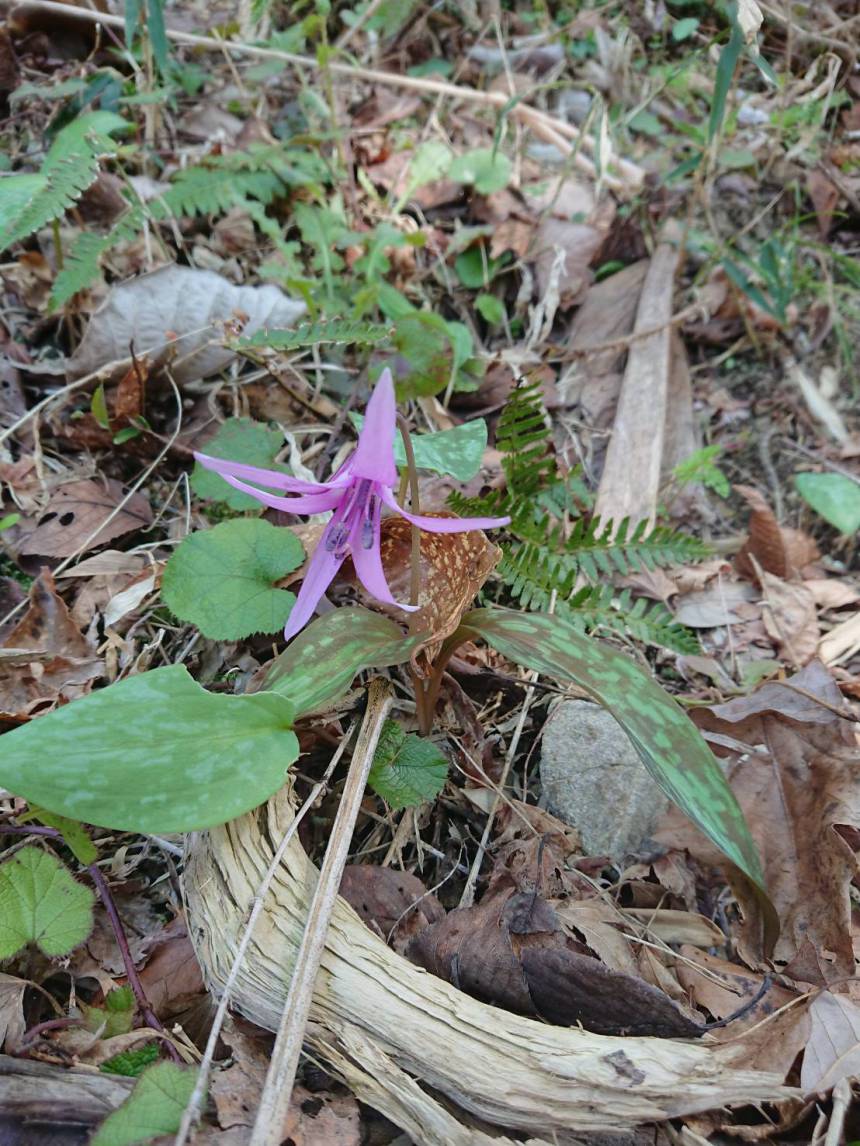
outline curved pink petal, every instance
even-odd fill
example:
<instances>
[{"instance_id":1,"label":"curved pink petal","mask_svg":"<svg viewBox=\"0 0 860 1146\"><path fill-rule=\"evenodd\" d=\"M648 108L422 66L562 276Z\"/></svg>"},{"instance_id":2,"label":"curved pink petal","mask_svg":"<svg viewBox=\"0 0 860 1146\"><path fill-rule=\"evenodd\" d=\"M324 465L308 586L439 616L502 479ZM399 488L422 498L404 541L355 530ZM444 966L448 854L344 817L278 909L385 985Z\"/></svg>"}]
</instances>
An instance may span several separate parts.
<instances>
[{"instance_id":1,"label":"curved pink petal","mask_svg":"<svg viewBox=\"0 0 860 1146\"><path fill-rule=\"evenodd\" d=\"M353 477L366 478L390 487L397 483L397 470L393 452L396 423L396 403L393 380L389 369L385 369L376 384L365 411L365 418L354 453L349 458L344 468Z\"/></svg>"},{"instance_id":2,"label":"curved pink petal","mask_svg":"<svg viewBox=\"0 0 860 1146\"><path fill-rule=\"evenodd\" d=\"M221 474L225 481L238 490L249 495L266 506L286 512L302 515L319 513L336 508L344 497L344 489L335 489L327 490L323 487L309 487L318 491L304 495L298 495L283 497L260 490L231 475Z\"/></svg>"},{"instance_id":3,"label":"curved pink petal","mask_svg":"<svg viewBox=\"0 0 860 1146\"><path fill-rule=\"evenodd\" d=\"M399 603L393 596L388 585L381 560L380 539L380 522L381 506L378 499L374 498L371 522L373 530L371 547L363 546L363 534L364 520L357 521L352 530L350 541L352 558L356 573L363 586L373 597L382 602L409 611L416 611L418 607Z\"/></svg>"},{"instance_id":4,"label":"curved pink petal","mask_svg":"<svg viewBox=\"0 0 860 1146\"><path fill-rule=\"evenodd\" d=\"M305 481L280 472L226 459L218 458L195 451L194 457L201 465L225 478L233 477L255 482L261 485L290 492L311 494L320 493L327 490L341 487L349 482L348 476L327 482L317 483Z\"/></svg>"},{"instance_id":5,"label":"curved pink petal","mask_svg":"<svg viewBox=\"0 0 860 1146\"><path fill-rule=\"evenodd\" d=\"M428 532L452 533L501 527L510 523L510 517L490 518L445 518L411 514L399 505L390 489L379 489L379 495L384 504L411 523Z\"/></svg>"},{"instance_id":6,"label":"curved pink petal","mask_svg":"<svg viewBox=\"0 0 860 1146\"><path fill-rule=\"evenodd\" d=\"M322 542L316 548L310 561L300 590L284 629L284 638L289 640L299 632L312 617L317 605L333 580L345 558L345 552L337 553L327 550Z\"/></svg>"}]
</instances>

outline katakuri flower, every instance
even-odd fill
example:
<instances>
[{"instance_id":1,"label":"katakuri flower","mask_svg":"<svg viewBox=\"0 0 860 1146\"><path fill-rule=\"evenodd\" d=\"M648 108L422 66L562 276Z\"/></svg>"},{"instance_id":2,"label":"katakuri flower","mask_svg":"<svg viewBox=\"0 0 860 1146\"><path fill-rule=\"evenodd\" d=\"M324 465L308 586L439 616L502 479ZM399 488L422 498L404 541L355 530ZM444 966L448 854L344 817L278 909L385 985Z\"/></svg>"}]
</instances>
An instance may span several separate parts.
<instances>
[{"instance_id":1,"label":"katakuri flower","mask_svg":"<svg viewBox=\"0 0 860 1146\"><path fill-rule=\"evenodd\" d=\"M396 403L392 375L387 369L381 374L369 402L356 449L328 482L313 483L270 470L198 453L194 456L200 464L222 476L229 484L272 508L301 515L333 511L311 559L283 635L289 640L308 622L346 557L351 555L358 578L371 595L382 602L411 612L414 607L395 601L387 583L381 560L381 512L384 505L423 530L447 534L508 525L510 518L441 518L408 513L397 503L393 490L399 479L393 451L396 428ZM256 488L248 482L286 492L287 497Z\"/></svg>"}]
</instances>

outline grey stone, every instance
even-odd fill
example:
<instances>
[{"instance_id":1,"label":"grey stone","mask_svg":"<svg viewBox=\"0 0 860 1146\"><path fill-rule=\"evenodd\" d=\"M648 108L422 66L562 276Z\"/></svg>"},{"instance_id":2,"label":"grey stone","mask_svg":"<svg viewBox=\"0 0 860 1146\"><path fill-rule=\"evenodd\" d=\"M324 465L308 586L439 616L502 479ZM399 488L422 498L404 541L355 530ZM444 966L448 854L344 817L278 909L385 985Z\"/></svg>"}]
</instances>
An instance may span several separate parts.
<instances>
[{"instance_id":1,"label":"grey stone","mask_svg":"<svg viewBox=\"0 0 860 1146\"><path fill-rule=\"evenodd\" d=\"M545 803L552 813L579 830L587 855L607 855L620 862L627 856L638 854L669 802L646 770L633 744L610 713L597 704L580 700L561 701L551 714L542 736L540 771Z\"/></svg>"}]
</instances>

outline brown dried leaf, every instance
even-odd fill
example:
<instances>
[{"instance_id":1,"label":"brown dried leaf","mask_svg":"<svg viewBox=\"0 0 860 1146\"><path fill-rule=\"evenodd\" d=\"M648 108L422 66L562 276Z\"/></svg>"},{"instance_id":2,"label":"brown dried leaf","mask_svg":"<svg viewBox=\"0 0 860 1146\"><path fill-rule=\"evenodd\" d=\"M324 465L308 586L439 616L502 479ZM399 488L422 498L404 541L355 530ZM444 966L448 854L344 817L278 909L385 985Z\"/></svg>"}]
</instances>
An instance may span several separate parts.
<instances>
[{"instance_id":1,"label":"brown dried leaf","mask_svg":"<svg viewBox=\"0 0 860 1146\"><path fill-rule=\"evenodd\" d=\"M28 718L36 708L48 710L58 703L74 699L89 692L95 679L103 674L103 664L74 623L65 602L56 593L52 574L44 569L30 589L30 604L24 616L8 634L0 647L0 713L7 718L19 720Z\"/></svg>"},{"instance_id":2,"label":"brown dried leaf","mask_svg":"<svg viewBox=\"0 0 860 1146\"><path fill-rule=\"evenodd\" d=\"M774 964L788 974L801 972L795 961L808 944L814 957L804 957L802 974L815 973L820 984L834 981L854 974L849 889L857 864L842 827L860 828L860 754L846 723L832 709L843 705L838 687L820 663L814 662L784 684L768 683L751 695L696 714L704 734L737 746L730 756L728 778L744 812L763 861L766 885L783 927L772 954ZM716 868L722 864L716 852L680 814L670 810L655 838L672 847L687 848L696 859ZM758 901L741 882L735 888L745 919L737 940L739 953L753 967L764 958ZM716 751L726 754L717 739Z\"/></svg>"},{"instance_id":3,"label":"brown dried leaf","mask_svg":"<svg viewBox=\"0 0 860 1146\"><path fill-rule=\"evenodd\" d=\"M339 891L365 923L396 950L402 952L412 938L427 926L445 917L445 910L434 895L430 894L421 880L413 874L388 867L370 865L350 864L345 868Z\"/></svg>"},{"instance_id":4,"label":"brown dried leaf","mask_svg":"<svg viewBox=\"0 0 860 1146\"><path fill-rule=\"evenodd\" d=\"M175 918L147 942L147 962L140 974L140 979L151 1005L163 1022L185 1010L194 999L205 991L204 980L183 918Z\"/></svg>"},{"instance_id":5,"label":"brown dried leaf","mask_svg":"<svg viewBox=\"0 0 860 1146\"><path fill-rule=\"evenodd\" d=\"M789 583L761 569L759 578L764 594L763 622L768 635L776 642L780 655L791 664L798 668L809 662L816 654L820 636L814 597L802 582Z\"/></svg>"},{"instance_id":6,"label":"brown dried leaf","mask_svg":"<svg viewBox=\"0 0 860 1146\"><path fill-rule=\"evenodd\" d=\"M820 556L818 549L813 539L800 531L780 526L765 498L755 488L737 484L734 489L743 496L751 508L748 539L736 558L736 567L742 575L755 579L758 575L752 558L767 572L782 578L791 578Z\"/></svg>"},{"instance_id":7,"label":"brown dried leaf","mask_svg":"<svg viewBox=\"0 0 860 1146\"><path fill-rule=\"evenodd\" d=\"M239 1021L228 1019L221 1037L232 1049L233 1065L213 1075L210 1092L214 1101L220 1126L226 1130L252 1127L256 1117L259 1099L271 1059L268 1041L253 1037L242 1029ZM295 1146L358 1146L361 1139L358 1103L352 1095L324 1091L313 1093L298 1083L293 1090L289 1109L279 1139Z\"/></svg>"},{"instance_id":8,"label":"brown dried leaf","mask_svg":"<svg viewBox=\"0 0 860 1146\"><path fill-rule=\"evenodd\" d=\"M855 603L860 599L860 594L855 587L846 582L831 578L809 578L804 581L804 585L812 595L817 607L823 610L839 609Z\"/></svg>"},{"instance_id":9,"label":"brown dried leaf","mask_svg":"<svg viewBox=\"0 0 860 1146\"><path fill-rule=\"evenodd\" d=\"M801 1086L806 1093L830 1090L841 1079L857 1077L860 1073L860 1006L847 998L825 991L818 995L810 1006L811 1030L801 1070Z\"/></svg>"},{"instance_id":10,"label":"brown dried leaf","mask_svg":"<svg viewBox=\"0 0 860 1146\"><path fill-rule=\"evenodd\" d=\"M4 1050L7 1054L14 1053L27 1028L23 1008L24 992L29 985L27 981L5 973L0 973L0 1053Z\"/></svg>"},{"instance_id":11,"label":"brown dried leaf","mask_svg":"<svg viewBox=\"0 0 860 1146\"><path fill-rule=\"evenodd\" d=\"M52 495L47 507L19 547L20 554L65 558L104 544L122 535L149 525L152 520L152 511L146 498L140 493L133 494L119 512L115 512L123 497L122 485L112 478L103 481L87 480L75 481L58 487Z\"/></svg>"},{"instance_id":12,"label":"brown dried leaf","mask_svg":"<svg viewBox=\"0 0 860 1146\"><path fill-rule=\"evenodd\" d=\"M817 168L808 171L806 178L806 188L813 205L822 239L826 239L832 226L834 214L840 198L840 192L831 180L824 172Z\"/></svg>"}]
</instances>

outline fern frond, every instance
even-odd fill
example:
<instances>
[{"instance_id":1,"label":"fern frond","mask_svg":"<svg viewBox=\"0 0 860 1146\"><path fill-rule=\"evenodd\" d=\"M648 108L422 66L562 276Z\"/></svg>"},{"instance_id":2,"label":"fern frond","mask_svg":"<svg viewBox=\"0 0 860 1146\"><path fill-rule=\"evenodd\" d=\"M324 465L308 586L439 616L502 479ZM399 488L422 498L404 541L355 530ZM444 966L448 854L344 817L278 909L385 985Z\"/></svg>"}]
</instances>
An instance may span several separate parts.
<instances>
[{"instance_id":1,"label":"fern frond","mask_svg":"<svg viewBox=\"0 0 860 1146\"><path fill-rule=\"evenodd\" d=\"M92 153L69 156L53 164L48 172L40 174L38 183L27 201L0 234L0 251L24 239L56 219L61 218L69 207L73 206L95 180L98 173L98 160Z\"/></svg>"},{"instance_id":2,"label":"fern frond","mask_svg":"<svg viewBox=\"0 0 860 1146\"><path fill-rule=\"evenodd\" d=\"M237 339L234 344L238 349L249 348L283 351L294 350L321 344L375 345L391 337L391 328L385 325L347 319L332 319L305 323L293 329L269 330L264 329L251 336Z\"/></svg>"},{"instance_id":3,"label":"fern frond","mask_svg":"<svg viewBox=\"0 0 860 1146\"><path fill-rule=\"evenodd\" d=\"M535 384L521 384L512 392L500 418L496 434L496 445L503 455L503 465L509 490L519 499L527 499L556 479L556 462L551 451L547 418L539 386Z\"/></svg>"},{"instance_id":4,"label":"fern frond","mask_svg":"<svg viewBox=\"0 0 860 1146\"><path fill-rule=\"evenodd\" d=\"M111 248L122 242L132 241L143 224L143 210L139 207L133 207L116 222L109 232L102 236L85 232L77 236L66 255L64 266L55 278L48 305L48 312L54 312L76 294L92 285L101 276L100 260Z\"/></svg>"},{"instance_id":5,"label":"fern frond","mask_svg":"<svg viewBox=\"0 0 860 1146\"><path fill-rule=\"evenodd\" d=\"M177 175L170 187L157 202L171 214L193 216L225 213L248 198L255 199L265 204L270 202L283 190L283 184L275 173L268 171L234 171L227 168L206 165L188 168Z\"/></svg>"}]
</instances>

